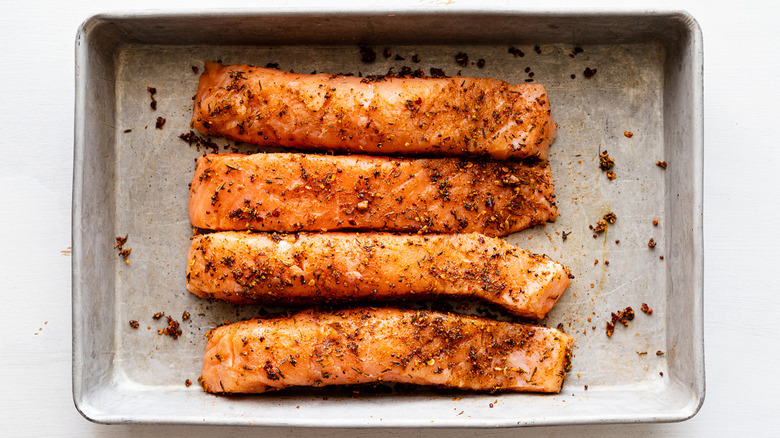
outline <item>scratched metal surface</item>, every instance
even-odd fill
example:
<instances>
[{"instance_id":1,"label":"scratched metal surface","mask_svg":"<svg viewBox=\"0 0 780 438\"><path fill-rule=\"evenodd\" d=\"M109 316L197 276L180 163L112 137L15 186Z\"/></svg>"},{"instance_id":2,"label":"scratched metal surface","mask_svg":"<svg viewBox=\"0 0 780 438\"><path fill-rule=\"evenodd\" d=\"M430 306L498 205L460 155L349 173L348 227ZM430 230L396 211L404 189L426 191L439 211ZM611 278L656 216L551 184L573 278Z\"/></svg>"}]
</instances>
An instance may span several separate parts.
<instances>
[{"instance_id":1,"label":"scratched metal surface","mask_svg":"<svg viewBox=\"0 0 780 438\"><path fill-rule=\"evenodd\" d=\"M698 248L684 247L672 230L696 226L672 194L695 195L699 176L683 173L697 155L679 150L669 131L669 64L671 58L659 41L580 45L584 50L572 57L573 44L548 42L536 52L533 44L516 45L526 54L518 58L508 53L509 44L372 44L378 53L375 63L363 64L356 44L320 45L164 45L135 43L119 46L113 57L113 94L100 93L84 100L112 113L104 125L106 144L94 145L84 160L102 168L104 187L75 187L87 204L101 206L78 218L83 232L100 220L110 227L73 250L91 249L104 254L90 275L111 277L99 288L83 277L73 314L107 320L102 331L74 325L74 335L97 349L101 357L74 354L74 389L80 410L93 419L110 422L188 422L226 424L473 426L576 423L604 421L659 421L685 418L699 401L695 355L687 351L697 320L677 317L677 294L699 295L694 279L683 275L696 270L683 255ZM185 258L192 232L187 213L187 195L196 157L203 153L177 137L187 131L198 77L192 69L217 58L225 63L278 64L284 70L378 74L403 66L444 69L447 74L499 78L515 84L530 78L547 87L559 134L549 153L560 214L557 222L510 235L508 241L535 252L545 253L569 266L576 278L544 323L553 327L560 323L576 340L575 359L560 395L495 394L489 395L422 390L384 394L301 390L251 397L215 397L202 392L197 383L207 331L226 320L234 321L263 314L265 308L206 302L185 291ZM611 339L604 332L611 313L631 305L637 315L627 328L618 324ZM177 340L157 334L167 323L151 318L160 311L180 322L183 335ZM113 236L128 235L129 265L110 252ZM613 182L599 168L598 152L606 150L615 161ZM618 220L597 236L589 228L610 211ZM245 152L263 149L215 138L217 144ZM459 50L468 54L471 62L463 68L453 58ZM149 87L155 87L156 110L151 109ZM586 66L598 70L590 79L582 75ZM642 302L654 309L652 316L640 312ZM389 46L394 56L385 59L380 50ZM670 161L666 171L654 165L659 160ZM161 130L155 127L157 117L166 118ZM141 327L133 330L127 321L136 319ZM647 247L650 237L658 243L654 249ZM479 57L485 60L484 69L475 65ZM411 61L413 53L421 56L418 64ZM92 362L105 361L102 369ZM184 310L192 317L182 320Z\"/></svg>"}]
</instances>

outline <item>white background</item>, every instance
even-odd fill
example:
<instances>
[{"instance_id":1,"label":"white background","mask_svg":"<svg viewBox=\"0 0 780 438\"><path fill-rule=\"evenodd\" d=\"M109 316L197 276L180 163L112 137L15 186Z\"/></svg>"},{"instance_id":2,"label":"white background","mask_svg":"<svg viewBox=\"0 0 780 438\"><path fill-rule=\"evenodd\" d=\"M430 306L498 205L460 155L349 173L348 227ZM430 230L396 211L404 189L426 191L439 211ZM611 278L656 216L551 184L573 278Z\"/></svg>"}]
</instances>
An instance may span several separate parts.
<instances>
[{"instance_id":1,"label":"white background","mask_svg":"<svg viewBox=\"0 0 780 438\"><path fill-rule=\"evenodd\" d=\"M703 409L691 421L675 424L581 426L491 430L315 430L158 426L108 426L89 423L74 408L71 396L71 354L70 233L74 87L74 37L81 22L92 14L114 10L223 8L228 7L326 7L326 1L224 2L188 1L0 1L0 149L0 289L4 306L0 320L0 436L188 437L243 436L424 436L428 437L479 436L579 437L584 436L780 436L780 392L776 370L780 355L776 319L780 311L780 300L774 276L780 271L780 72L780 2L621 1L620 8L685 9L698 20L703 31L705 54L705 194L705 324L707 391ZM346 8L431 8L442 11L480 4L456 0L424 0L413 2L341 2ZM582 1L550 1L534 6L558 10L586 6ZM491 1L485 4L520 7L520 2ZM611 7L610 2L598 1L587 6Z\"/></svg>"}]
</instances>

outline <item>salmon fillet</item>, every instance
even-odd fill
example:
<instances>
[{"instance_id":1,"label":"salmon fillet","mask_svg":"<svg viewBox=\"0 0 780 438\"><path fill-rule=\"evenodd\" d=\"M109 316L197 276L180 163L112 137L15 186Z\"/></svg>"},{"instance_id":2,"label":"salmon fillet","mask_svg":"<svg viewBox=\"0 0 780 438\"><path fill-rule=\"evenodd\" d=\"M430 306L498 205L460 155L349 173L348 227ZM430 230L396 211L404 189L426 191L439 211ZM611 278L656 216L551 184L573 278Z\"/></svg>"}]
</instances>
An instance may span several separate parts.
<instances>
[{"instance_id":1,"label":"salmon fillet","mask_svg":"<svg viewBox=\"0 0 780 438\"><path fill-rule=\"evenodd\" d=\"M511 85L501 80L458 77L444 78L402 78L396 77L362 78L350 76L321 74L307 75L245 65L228 65L206 62L195 99L192 126L203 134L224 136L239 141L257 144L383 154L400 153L404 154L489 155L498 159L536 157L546 159L549 146L557 133L550 114L549 98L543 85L536 84Z\"/></svg>"},{"instance_id":2,"label":"salmon fillet","mask_svg":"<svg viewBox=\"0 0 780 438\"><path fill-rule=\"evenodd\" d=\"M444 313L383 308L360 308L326 313L309 310L284 318L244 321L216 328L209 332L200 382L205 391L217 393L260 393L295 386L318 386L356 384L385 381L485 391L525 391L555 393L560 391L566 372L569 368L573 341L570 336L556 329Z\"/></svg>"},{"instance_id":3,"label":"salmon fillet","mask_svg":"<svg viewBox=\"0 0 780 438\"><path fill-rule=\"evenodd\" d=\"M254 303L280 304L317 303L361 299L365 300L424 299L435 297L476 298L497 304L519 316L543 319L570 283L566 267L544 256L533 254L497 238L486 237L477 233L448 235L397 235L385 233L339 233L283 235L263 233L222 232L194 237L189 251L187 267L187 289L200 297L222 300L237 304Z\"/></svg>"},{"instance_id":4,"label":"salmon fillet","mask_svg":"<svg viewBox=\"0 0 780 438\"><path fill-rule=\"evenodd\" d=\"M199 158L190 191L189 208L190 220L194 226L215 230L247 230L287 232L347 229L362 229L419 232L461 233L478 232L493 236L505 235L552 220L558 215L549 165L545 161L529 165L514 161L470 160L455 158L426 159L275 153L250 155L226 154L206 155Z\"/></svg>"}]
</instances>

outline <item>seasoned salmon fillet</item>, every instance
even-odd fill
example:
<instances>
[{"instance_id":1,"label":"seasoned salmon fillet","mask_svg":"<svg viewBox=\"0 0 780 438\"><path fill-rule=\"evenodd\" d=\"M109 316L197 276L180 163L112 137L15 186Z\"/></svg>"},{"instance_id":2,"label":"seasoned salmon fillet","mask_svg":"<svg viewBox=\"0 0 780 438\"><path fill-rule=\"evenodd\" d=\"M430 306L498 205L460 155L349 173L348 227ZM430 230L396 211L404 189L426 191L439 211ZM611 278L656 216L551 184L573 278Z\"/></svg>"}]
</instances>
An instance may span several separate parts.
<instances>
[{"instance_id":1,"label":"seasoned salmon fillet","mask_svg":"<svg viewBox=\"0 0 780 438\"><path fill-rule=\"evenodd\" d=\"M361 299L366 300L403 300L439 297L476 298L497 304L519 316L543 319L569 284L568 272L564 266L542 255L533 254L497 238L487 237L477 233L448 235L397 235L386 233L366 233L280 234L233 232L221 232L194 237L189 251L187 267L187 289L200 297L222 300L237 304L254 303L282 304L315 303Z\"/></svg>"},{"instance_id":2,"label":"seasoned salmon fillet","mask_svg":"<svg viewBox=\"0 0 780 438\"><path fill-rule=\"evenodd\" d=\"M555 393L560 391L565 375L569 368L573 341L570 336L556 329L429 311L400 310L391 308L359 308L348 310L322 313L312 310L281 318L249 320L219 327L209 332L200 382L204 390L215 393L259 393L296 386L318 386L356 384L386 381L483 391L521 391Z\"/></svg>"},{"instance_id":3,"label":"seasoned salmon fillet","mask_svg":"<svg viewBox=\"0 0 780 438\"><path fill-rule=\"evenodd\" d=\"M206 155L199 158L190 189L189 210L191 223L197 227L215 230L248 230L285 232L360 229L437 233L478 232L493 236L504 235L552 220L557 216L553 184L548 163L524 164L516 161L470 160L455 158L417 159L364 156L338 156L307 154L274 153L249 155L229 154Z\"/></svg>"},{"instance_id":4,"label":"seasoned salmon fillet","mask_svg":"<svg viewBox=\"0 0 780 438\"><path fill-rule=\"evenodd\" d=\"M529 84L512 85L500 80L459 77L441 78L404 78L394 77L362 78L350 76L321 74L308 75L245 65L228 65L206 62L195 98L192 126L204 134L224 136L234 140L256 144L382 154L490 155L496 159L536 157L546 159L549 147L557 132L550 114L549 98L543 85Z\"/></svg>"}]
</instances>

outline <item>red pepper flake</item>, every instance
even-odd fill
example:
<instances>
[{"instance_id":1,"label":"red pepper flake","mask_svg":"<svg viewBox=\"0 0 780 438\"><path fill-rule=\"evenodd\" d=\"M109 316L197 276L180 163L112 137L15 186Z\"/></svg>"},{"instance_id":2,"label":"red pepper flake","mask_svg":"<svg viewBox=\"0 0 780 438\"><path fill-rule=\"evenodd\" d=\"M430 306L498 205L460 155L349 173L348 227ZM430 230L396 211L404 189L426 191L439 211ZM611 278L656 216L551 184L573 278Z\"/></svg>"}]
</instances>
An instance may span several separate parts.
<instances>
[{"instance_id":1,"label":"red pepper flake","mask_svg":"<svg viewBox=\"0 0 780 438\"><path fill-rule=\"evenodd\" d=\"M157 102L155 98L155 95L157 91L156 88L148 86L147 90L150 94L151 99L150 106L153 110L156 110L157 106Z\"/></svg>"},{"instance_id":2,"label":"red pepper flake","mask_svg":"<svg viewBox=\"0 0 780 438\"><path fill-rule=\"evenodd\" d=\"M139 328L139 324L137 320L131 320L130 319L129 324L133 329L137 329Z\"/></svg>"},{"instance_id":3,"label":"red pepper flake","mask_svg":"<svg viewBox=\"0 0 780 438\"><path fill-rule=\"evenodd\" d=\"M515 57L524 57L525 53L521 50L513 46L508 49L508 53L512 54Z\"/></svg>"},{"instance_id":4,"label":"red pepper flake","mask_svg":"<svg viewBox=\"0 0 780 438\"><path fill-rule=\"evenodd\" d=\"M376 52L372 48L368 47L364 44L359 44L360 51L361 57L361 61L365 63L373 63L376 59Z\"/></svg>"},{"instance_id":5,"label":"red pepper flake","mask_svg":"<svg viewBox=\"0 0 780 438\"><path fill-rule=\"evenodd\" d=\"M162 117L157 117L156 123L155 125L156 129L162 129L166 121L166 119Z\"/></svg>"},{"instance_id":6,"label":"red pepper flake","mask_svg":"<svg viewBox=\"0 0 780 438\"><path fill-rule=\"evenodd\" d=\"M191 67L193 72L193 73L197 74L199 72L199 68L197 66L193 66Z\"/></svg>"},{"instance_id":7,"label":"red pepper flake","mask_svg":"<svg viewBox=\"0 0 780 438\"><path fill-rule=\"evenodd\" d=\"M633 133L629 131L625 131L624 134L624 136L628 138L632 138L634 134Z\"/></svg>"},{"instance_id":8,"label":"red pepper flake","mask_svg":"<svg viewBox=\"0 0 780 438\"><path fill-rule=\"evenodd\" d=\"M663 377L664 373L662 371L658 373L660 374L659 375Z\"/></svg>"},{"instance_id":9,"label":"red pepper flake","mask_svg":"<svg viewBox=\"0 0 780 438\"><path fill-rule=\"evenodd\" d=\"M158 312L153 315L153 319L157 320L161 318L165 314L162 312Z\"/></svg>"},{"instance_id":10,"label":"red pepper flake","mask_svg":"<svg viewBox=\"0 0 780 438\"><path fill-rule=\"evenodd\" d=\"M535 45L534 47L534 51L538 54L541 54L541 49L539 45Z\"/></svg>"},{"instance_id":11,"label":"red pepper flake","mask_svg":"<svg viewBox=\"0 0 780 438\"><path fill-rule=\"evenodd\" d=\"M190 387L192 384L192 383L190 379L186 379L185 381L185 385L186 387Z\"/></svg>"},{"instance_id":12,"label":"red pepper flake","mask_svg":"<svg viewBox=\"0 0 780 438\"><path fill-rule=\"evenodd\" d=\"M462 66L467 66L468 62L468 55L463 52L459 52L455 55L455 59L456 63Z\"/></svg>"},{"instance_id":13,"label":"red pepper flake","mask_svg":"<svg viewBox=\"0 0 780 438\"><path fill-rule=\"evenodd\" d=\"M481 69L482 68L485 66L486 62L484 59L480 58L477 63L477 67Z\"/></svg>"},{"instance_id":14,"label":"red pepper flake","mask_svg":"<svg viewBox=\"0 0 780 438\"><path fill-rule=\"evenodd\" d=\"M653 223L654 226L657 226L659 222L657 219L654 219L652 223Z\"/></svg>"},{"instance_id":15,"label":"red pepper flake","mask_svg":"<svg viewBox=\"0 0 780 438\"><path fill-rule=\"evenodd\" d=\"M648 243L648 247L650 248L654 248L656 247L656 243L653 238L650 238L649 242Z\"/></svg>"},{"instance_id":16,"label":"red pepper flake","mask_svg":"<svg viewBox=\"0 0 780 438\"><path fill-rule=\"evenodd\" d=\"M652 315L653 313L653 309L649 307L646 303L642 303L641 306L641 311L649 315Z\"/></svg>"},{"instance_id":17,"label":"red pepper flake","mask_svg":"<svg viewBox=\"0 0 780 438\"><path fill-rule=\"evenodd\" d=\"M182 320L188 320L190 317L191 316L189 312L185 310L182 315Z\"/></svg>"},{"instance_id":18,"label":"red pepper flake","mask_svg":"<svg viewBox=\"0 0 780 438\"><path fill-rule=\"evenodd\" d=\"M659 356L663 356L665 354L662 350L658 350L657 352L656 350L656 355Z\"/></svg>"},{"instance_id":19,"label":"red pepper flake","mask_svg":"<svg viewBox=\"0 0 780 438\"><path fill-rule=\"evenodd\" d=\"M411 59L413 63L420 63L421 59L419 54L414 54Z\"/></svg>"},{"instance_id":20,"label":"red pepper flake","mask_svg":"<svg viewBox=\"0 0 780 438\"><path fill-rule=\"evenodd\" d=\"M609 265L609 261L607 260L605 260L604 263L605 265Z\"/></svg>"},{"instance_id":21,"label":"red pepper flake","mask_svg":"<svg viewBox=\"0 0 780 438\"><path fill-rule=\"evenodd\" d=\"M598 264L599 260L597 259L595 259L594 262L594 266Z\"/></svg>"},{"instance_id":22,"label":"red pepper flake","mask_svg":"<svg viewBox=\"0 0 780 438\"><path fill-rule=\"evenodd\" d=\"M656 165L661 168L666 169L667 167L667 163L664 161L657 161Z\"/></svg>"},{"instance_id":23,"label":"red pepper flake","mask_svg":"<svg viewBox=\"0 0 780 438\"><path fill-rule=\"evenodd\" d=\"M592 69L588 67L587 66L583 73L583 74L587 80L588 79L592 78L597 72L597 69Z\"/></svg>"},{"instance_id":24,"label":"red pepper flake","mask_svg":"<svg viewBox=\"0 0 780 438\"><path fill-rule=\"evenodd\" d=\"M663 260L664 258L663 254L662 256L661 254L659 257L660 260Z\"/></svg>"}]
</instances>

